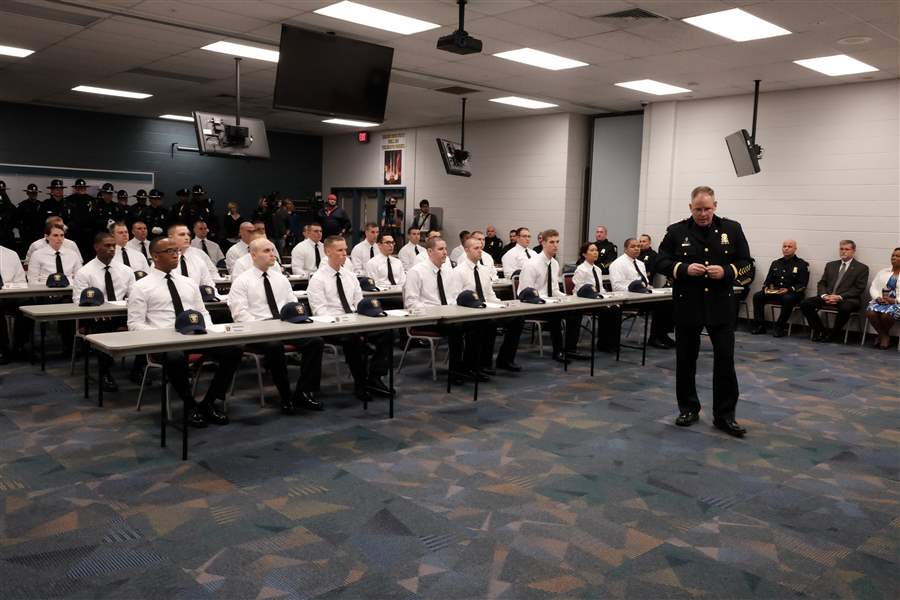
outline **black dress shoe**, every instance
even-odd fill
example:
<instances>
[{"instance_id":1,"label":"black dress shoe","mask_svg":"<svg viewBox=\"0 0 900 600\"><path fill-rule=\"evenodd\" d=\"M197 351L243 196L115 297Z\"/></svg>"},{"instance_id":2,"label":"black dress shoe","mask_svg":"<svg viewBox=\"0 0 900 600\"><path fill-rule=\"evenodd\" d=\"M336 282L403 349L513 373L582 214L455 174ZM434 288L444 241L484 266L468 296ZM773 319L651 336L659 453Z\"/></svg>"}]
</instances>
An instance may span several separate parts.
<instances>
[{"instance_id":1,"label":"black dress shoe","mask_svg":"<svg viewBox=\"0 0 900 600\"><path fill-rule=\"evenodd\" d=\"M674 347L674 343L671 345L660 338L650 338L647 344L655 348L662 349L670 349Z\"/></svg>"},{"instance_id":2,"label":"black dress shoe","mask_svg":"<svg viewBox=\"0 0 900 600\"><path fill-rule=\"evenodd\" d=\"M683 412L678 415L674 423L678 426L687 427L699 421L699 412Z\"/></svg>"},{"instance_id":3,"label":"black dress shoe","mask_svg":"<svg viewBox=\"0 0 900 600\"><path fill-rule=\"evenodd\" d=\"M191 410L189 415L188 422L191 427L198 428L203 428L207 427L207 423L204 417L202 411L196 407Z\"/></svg>"},{"instance_id":4,"label":"black dress shoe","mask_svg":"<svg viewBox=\"0 0 900 600\"><path fill-rule=\"evenodd\" d=\"M499 362L495 364L498 369L504 370L512 372L521 372L523 368L516 363L512 362L507 363Z\"/></svg>"},{"instance_id":5,"label":"black dress shoe","mask_svg":"<svg viewBox=\"0 0 900 600\"><path fill-rule=\"evenodd\" d=\"M100 385L103 391L112 393L117 392L119 388L113 378L109 374L105 374L102 378Z\"/></svg>"},{"instance_id":6,"label":"black dress shoe","mask_svg":"<svg viewBox=\"0 0 900 600\"><path fill-rule=\"evenodd\" d=\"M812 342L824 342L827 338L825 331L821 330L815 330L812 335Z\"/></svg>"},{"instance_id":7,"label":"black dress shoe","mask_svg":"<svg viewBox=\"0 0 900 600\"><path fill-rule=\"evenodd\" d=\"M566 354L562 352L557 352L553 354L553 360L563 363L563 362L567 362L566 358Z\"/></svg>"},{"instance_id":8,"label":"black dress shoe","mask_svg":"<svg viewBox=\"0 0 900 600\"><path fill-rule=\"evenodd\" d=\"M295 407L307 409L307 410L320 411L324 410L324 406L322 402L316 398L312 392L304 391L296 391L292 400L292 402Z\"/></svg>"},{"instance_id":9,"label":"black dress shoe","mask_svg":"<svg viewBox=\"0 0 900 600\"><path fill-rule=\"evenodd\" d=\"M718 429L725 432L730 435L736 437L743 437L747 432L747 430L739 425L732 419L718 419L714 421L714 426Z\"/></svg>"},{"instance_id":10,"label":"black dress shoe","mask_svg":"<svg viewBox=\"0 0 900 600\"><path fill-rule=\"evenodd\" d=\"M362 387L355 388L354 394L357 399L362 402L368 402L372 401L372 395L368 392L366 388Z\"/></svg>"},{"instance_id":11,"label":"black dress shoe","mask_svg":"<svg viewBox=\"0 0 900 600\"><path fill-rule=\"evenodd\" d=\"M281 410L282 414L289 415L296 415L296 410L294 405L291 400L282 400L281 405Z\"/></svg>"},{"instance_id":12,"label":"black dress shoe","mask_svg":"<svg viewBox=\"0 0 900 600\"><path fill-rule=\"evenodd\" d=\"M366 387L368 391L374 394L389 397L392 393L392 390L383 382L380 377L371 377L366 383ZM395 394L396 390L393 390Z\"/></svg>"},{"instance_id":13,"label":"black dress shoe","mask_svg":"<svg viewBox=\"0 0 900 600\"><path fill-rule=\"evenodd\" d=\"M589 360L591 355L580 353L576 351L567 351L566 353L568 358L570 361L575 360Z\"/></svg>"},{"instance_id":14,"label":"black dress shoe","mask_svg":"<svg viewBox=\"0 0 900 600\"><path fill-rule=\"evenodd\" d=\"M766 326L761 324L757 324L757 325L752 326L750 330L750 333L754 335L758 335L766 333Z\"/></svg>"},{"instance_id":15,"label":"black dress shoe","mask_svg":"<svg viewBox=\"0 0 900 600\"><path fill-rule=\"evenodd\" d=\"M226 425L230 422L228 416L218 411L214 405L213 401L204 401L198 407L201 412L202 410L203 417L206 422L217 425Z\"/></svg>"},{"instance_id":16,"label":"black dress shoe","mask_svg":"<svg viewBox=\"0 0 900 600\"><path fill-rule=\"evenodd\" d=\"M496 370L493 368L487 367L485 367L480 369L481 372L488 376L492 376L496 375Z\"/></svg>"},{"instance_id":17,"label":"black dress shoe","mask_svg":"<svg viewBox=\"0 0 900 600\"><path fill-rule=\"evenodd\" d=\"M786 328L780 327L776 327L773 333L773 337L778 338L784 337L788 334Z\"/></svg>"}]
</instances>

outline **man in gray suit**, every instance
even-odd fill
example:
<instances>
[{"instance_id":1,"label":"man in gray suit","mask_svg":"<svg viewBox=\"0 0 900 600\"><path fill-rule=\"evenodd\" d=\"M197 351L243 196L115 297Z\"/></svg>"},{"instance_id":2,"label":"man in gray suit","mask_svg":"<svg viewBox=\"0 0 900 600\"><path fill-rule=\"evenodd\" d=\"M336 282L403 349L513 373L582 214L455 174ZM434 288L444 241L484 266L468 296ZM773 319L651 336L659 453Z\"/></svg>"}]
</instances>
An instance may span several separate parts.
<instances>
[{"instance_id":1,"label":"man in gray suit","mask_svg":"<svg viewBox=\"0 0 900 600\"><path fill-rule=\"evenodd\" d=\"M818 283L817 295L805 299L800 306L802 312L813 331L813 341L821 342L828 341L840 341L842 332L851 315L860 310L863 295L866 291L869 272L868 266L854 259L856 244L851 240L841 240L839 244L840 259L827 263L822 277ZM837 310L833 329L829 335L817 313L822 309Z\"/></svg>"}]
</instances>

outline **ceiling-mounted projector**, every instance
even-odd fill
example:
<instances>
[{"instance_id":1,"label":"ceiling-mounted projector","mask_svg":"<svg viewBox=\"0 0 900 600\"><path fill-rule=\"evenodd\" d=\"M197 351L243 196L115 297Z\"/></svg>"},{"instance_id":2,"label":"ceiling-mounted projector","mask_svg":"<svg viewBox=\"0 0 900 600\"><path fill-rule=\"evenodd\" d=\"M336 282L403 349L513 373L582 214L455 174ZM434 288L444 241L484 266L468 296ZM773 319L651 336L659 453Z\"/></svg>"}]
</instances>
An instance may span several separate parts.
<instances>
[{"instance_id":1,"label":"ceiling-mounted projector","mask_svg":"<svg viewBox=\"0 0 900 600\"><path fill-rule=\"evenodd\" d=\"M464 8L467 0L458 0L459 10L459 26L457 30L450 34L439 38L437 42L437 49L463 55L478 53L482 52L482 42L470 36L464 29Z\"/></svg>"}]
</instances>

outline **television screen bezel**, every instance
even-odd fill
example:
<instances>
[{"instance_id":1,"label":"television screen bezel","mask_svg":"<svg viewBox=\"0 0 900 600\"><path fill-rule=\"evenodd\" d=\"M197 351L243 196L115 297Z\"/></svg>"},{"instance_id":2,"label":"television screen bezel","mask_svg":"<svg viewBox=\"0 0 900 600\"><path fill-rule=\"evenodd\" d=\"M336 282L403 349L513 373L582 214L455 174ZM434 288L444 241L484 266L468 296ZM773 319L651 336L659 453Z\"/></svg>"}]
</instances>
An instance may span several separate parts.
<instances>
[{"instance_id":1,"label":"television screen bezel","mask_svg":"<svg viewBox=\"0 0 900 600\"><path fill-rule=\"evenodd\" d=\"M746 129L741 129L725 137L725 142L737 177L741 177L759 173L760 171L759 161L753 150L752 144L750 140L750 136ZM752 172L742 172L739 168L738 163L735 159L735 152L737 151L749 158ZM736 143L737 148L733 148L729 140L733 139L737 142L736 136L740 136L741 143Z\"/></svg>"},{"instance_id":2,"label":"television screen bezel","mask_svg":"<svg viewBox=\"0 0 900 600\"><path fill-rule=\"evenodd\" d=\"M448 174L469 177L471 176L471 171L450 162L448 151L454 150L458 147L458 143L442 138L436 138L436 140L445 170Z\"/></svg>"}]
</instances>

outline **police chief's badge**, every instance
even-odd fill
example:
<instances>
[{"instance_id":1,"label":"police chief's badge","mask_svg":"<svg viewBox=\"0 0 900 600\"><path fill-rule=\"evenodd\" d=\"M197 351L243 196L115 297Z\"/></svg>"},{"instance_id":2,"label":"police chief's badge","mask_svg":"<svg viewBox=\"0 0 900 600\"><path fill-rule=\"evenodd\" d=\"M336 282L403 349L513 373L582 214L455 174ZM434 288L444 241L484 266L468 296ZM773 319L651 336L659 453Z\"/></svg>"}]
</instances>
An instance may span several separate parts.
<instances>
[{"instance_id":1,"label":"police chief's badge","mask_svg":"<svg viewBox=\"0 0 900 600\"><path fill-rule=\"evenodd\" d=\"M727 245L730 243L729 240L727 233L722 233L721 236L720 243L723 245Z\"/></svg>"},{"instance_id":2,"label":"police chief's badge","mask_svg":"<svg viewBox=\"0 0 900 600\"><path fill-rule=\"evenodd\" d=\"M188 315L189 320L191 324L197 324L199 321L199 315L194 313L192 313Z\"/></svg>"},{"instance_id":3,"label":"police chief's badge","mask_svg":"<svg viewBox=\"0 0 900 600\"><path fill-rule=\"evenodd\" d=\"M796 267L793 267L793 271L792 272L796 274L797 272L798 274L798 267L794 266Z\"/></svg>"}]
</instances>

